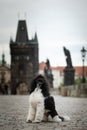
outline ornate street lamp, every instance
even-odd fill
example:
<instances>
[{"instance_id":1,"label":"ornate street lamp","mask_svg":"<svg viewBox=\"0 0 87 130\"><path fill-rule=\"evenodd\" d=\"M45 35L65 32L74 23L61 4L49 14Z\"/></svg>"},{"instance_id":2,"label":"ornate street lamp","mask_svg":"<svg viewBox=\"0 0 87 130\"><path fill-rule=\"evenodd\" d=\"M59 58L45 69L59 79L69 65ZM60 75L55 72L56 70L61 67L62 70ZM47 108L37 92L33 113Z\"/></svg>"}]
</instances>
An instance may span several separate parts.
<instances>
[{"instance_id":1,"label":"ornate street lamp","mask_svg":"<svg viewBox=\"0 0 87 130\"><path fill-rule=\"evenodd\" d=\"M86 54L87 51L83 46L81 52L82 56L82 60L83 64L82 75L82 83L85 83L86 79L85 78L85 74L84 65Z\"/></svg>"}]
</instances>

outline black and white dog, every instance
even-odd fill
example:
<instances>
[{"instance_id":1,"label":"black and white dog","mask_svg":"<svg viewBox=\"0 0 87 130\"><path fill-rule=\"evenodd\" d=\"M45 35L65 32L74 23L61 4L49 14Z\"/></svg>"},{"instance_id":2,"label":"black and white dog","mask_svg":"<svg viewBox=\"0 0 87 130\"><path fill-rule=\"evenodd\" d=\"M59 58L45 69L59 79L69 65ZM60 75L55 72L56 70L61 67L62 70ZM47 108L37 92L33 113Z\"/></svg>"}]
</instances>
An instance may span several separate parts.
<instances>
[{"instance_id":1,"label":"black and white dog","mask_svg":"<svg viewBox=\"0 0 87 130\"><path fill-rule=\"evenodd\" d=\"M30 93L29 100L29 110L27 120L27 122L34 122L49 121L60 122L62 121L69 120L69 117L63 117L59 116L56 110L55 106L55 102L53 96L50 96L49 90L49 86L44 76L40 75L36 76L38 77L34 77L36 78L32 80Z\"/></svg>"}]
</instances>

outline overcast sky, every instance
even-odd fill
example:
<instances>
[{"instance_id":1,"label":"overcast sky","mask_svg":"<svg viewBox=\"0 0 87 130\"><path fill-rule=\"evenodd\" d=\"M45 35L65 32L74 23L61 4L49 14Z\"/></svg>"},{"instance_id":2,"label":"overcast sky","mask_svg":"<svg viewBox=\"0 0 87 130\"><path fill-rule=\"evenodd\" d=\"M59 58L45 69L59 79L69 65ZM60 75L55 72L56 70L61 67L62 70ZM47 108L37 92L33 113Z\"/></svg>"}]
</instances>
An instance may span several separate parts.
<instances>
[{"instance_id":1,"label":"overcast sky","mask_svg":"<svg viewBox=\"0 0 87 130\"><path fill-rule=\"evenodd\" d=\"M25 19L26 19L29 39L31 39L34 35L36 31L37 33L39 44L39 61L46 61L47 58L49 58L51 65L58 66L66 65L65 55L64 54L63 50L63 46L70 50L73 64L73 66L78 65L82 65L81 53L80 51L83 45L87 51L87 0L0 0L0 59L3 52L5 53L7 63L10 63L10 53L9 44L10 38L11 36L15 42L15 40L18 21L18 20ZM87 54L86 56L85 65L87 65Z\"/></svg>"}]
</instances>

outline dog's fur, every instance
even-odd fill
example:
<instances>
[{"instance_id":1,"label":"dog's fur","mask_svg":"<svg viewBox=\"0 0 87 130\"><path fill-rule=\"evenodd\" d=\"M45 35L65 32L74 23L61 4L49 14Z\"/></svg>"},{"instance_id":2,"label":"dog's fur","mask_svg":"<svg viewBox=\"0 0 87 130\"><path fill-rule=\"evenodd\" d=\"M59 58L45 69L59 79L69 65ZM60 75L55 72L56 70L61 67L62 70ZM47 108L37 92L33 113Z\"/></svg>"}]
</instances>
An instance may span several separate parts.
<instances>
[{"instance_id":1,"label":"dog's fur","mask_svg":"<svg viewBox=\"0 0 87 130\"><path fill-rule=\"evenodd\" d=\"M65 117L67 118L59 116L56 110L55 106L55 102L53 96L50 96L49 90L49 86L44 76L40 75L39 75L32 80L30 93L29 100L29 111L27 119L27 122L34 122L49 121L53 121L58 122L66 120L69 120L69 118Z\"/></svg>"}]
</instances>

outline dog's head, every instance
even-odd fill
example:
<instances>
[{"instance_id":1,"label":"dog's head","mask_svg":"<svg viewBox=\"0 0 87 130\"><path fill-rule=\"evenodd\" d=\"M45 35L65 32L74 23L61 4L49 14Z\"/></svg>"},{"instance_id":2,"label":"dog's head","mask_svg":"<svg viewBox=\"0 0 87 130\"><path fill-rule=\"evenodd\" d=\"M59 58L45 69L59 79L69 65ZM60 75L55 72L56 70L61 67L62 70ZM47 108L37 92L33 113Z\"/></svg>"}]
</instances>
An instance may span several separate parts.
<instances>
[{"instance_id":1,"label":"dog's head","mask_svg":"<svg viewBox=\"0 0 87 130\"><path fill-rule=\"evenodd\" d=\"M36 76L32 81L31 84L31 88L30 93L31 93L37 88L41 89L41 91L44 97L45 96L49 96L49 87L48 83L45 78L44 76L40 75Z\"/></svg>"}]
</instances>

